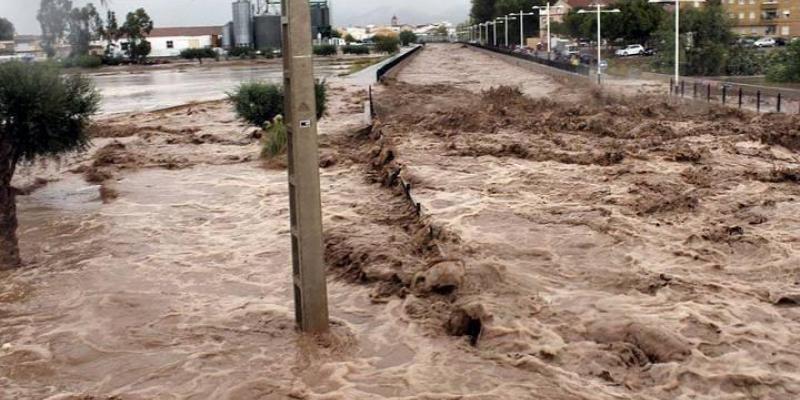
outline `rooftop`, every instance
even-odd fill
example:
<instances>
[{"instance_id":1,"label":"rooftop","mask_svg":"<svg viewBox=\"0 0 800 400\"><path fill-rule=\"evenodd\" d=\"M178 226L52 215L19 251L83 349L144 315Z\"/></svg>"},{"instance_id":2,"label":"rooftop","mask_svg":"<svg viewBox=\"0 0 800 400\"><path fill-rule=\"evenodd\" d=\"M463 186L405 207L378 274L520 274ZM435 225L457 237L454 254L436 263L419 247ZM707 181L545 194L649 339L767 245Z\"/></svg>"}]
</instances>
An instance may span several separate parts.
<instances>
[{"instance_id":1,"label":"rooftop","mask_svg":"<svg viewBox=\"0 0 800 400\"><path fill-rule=\"evenodd\" d=\"M154 28L148 36L151 37L163 37L186 36L199 36L222 35L222 26L202 26L200 27L176 27Z\"/></svg>"}]
</instances>

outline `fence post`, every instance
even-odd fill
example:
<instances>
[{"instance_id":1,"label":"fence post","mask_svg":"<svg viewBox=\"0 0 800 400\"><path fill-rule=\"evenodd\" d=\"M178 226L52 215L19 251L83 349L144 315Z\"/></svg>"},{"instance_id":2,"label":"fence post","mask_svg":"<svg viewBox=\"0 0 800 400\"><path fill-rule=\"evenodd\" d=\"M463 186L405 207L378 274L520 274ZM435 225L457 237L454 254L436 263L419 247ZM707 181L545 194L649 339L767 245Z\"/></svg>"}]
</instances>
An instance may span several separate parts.
<instances>
[{"instance_id":1,"label":"fence post","mask_svg":"<svg viewBox=\"0 0 800 400\"><path fill-rule=\"evenodd\" d=\"M707 102L711 103L711 85L710 82L707 86Z\"/></svg>"},{"instance_id":2,"label":"fence post","mask_svg":"<svg viewBox=\"0 0 800 400\"><path fill-rule=\"evenodd\" d=\"M782 96L780 92L779 92L777 96L777 112L780 113L781 113L782 104Z\"/></svg>"},{"instance_id":3,"label":"fence post","mask_svg":"<svg viewBox=\"0 0 800 400\"><path fill-rule=\"evenodd\" d=\"M759 89L757 92L757 112L760 112L761 104L761 92Z\"/></svg>"},{"instance_id":4,"label":"fence post","mask_svg":"<svg viewBox=\"0 0 800 400\"><path fill-rule=\"evenodd\" d=\"M685 94L685 81L681 81L681 85L680 87L681 93L681 97L683 98Z\"/></svg>"},{"instance_id":5,"label":"fence post","mask_svg":"<svg viewBox=\"0 0 800 400\"><path fill-rule=\"evenodd\" d=\"M698 96L698 85L696 81L693 84L693 98L697 98Z\"/></svg>"},{"instance_id":6,"label":"fence post","mask_svg":"<svg viewBox=\"0 0 800 400\"><path fill-rule=\"evenodd\" d=\"M674 83L674 79L672 78L670 78L670 83L669 94L672 95L675 87ZM598 64L598 68L599 70L599 66Z\"/></svg>"},{"instance_id":7,"label":"fence post","mask_svg":"<svg viewBox=\"0 0 800 400\"><path fill-rule=\"evenodd\" d=\"M727 95L727 86L724 86L723 84L722 100L722 104L725 105L726 105Z\"/></svg>"},{"instance_id":8,"label":"fence post","mask_svg":"<svg viewBox=\"0 0 800 400\"><path fill-rule=\"evenodd\" d=\"M741 109L743 105L743 91L742 87L739 87L738 96L738 105L739 109Z\"/></svg>"}]
</instances>

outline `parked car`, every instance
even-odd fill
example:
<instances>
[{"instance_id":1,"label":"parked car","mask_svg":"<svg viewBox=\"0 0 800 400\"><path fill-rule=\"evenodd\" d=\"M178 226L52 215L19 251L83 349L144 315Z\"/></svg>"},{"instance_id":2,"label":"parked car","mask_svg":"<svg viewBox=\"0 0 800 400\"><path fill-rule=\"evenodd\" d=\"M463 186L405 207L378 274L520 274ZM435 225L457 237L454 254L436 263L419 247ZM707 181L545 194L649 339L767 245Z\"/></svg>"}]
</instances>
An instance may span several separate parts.
<instances>
[{"instance_id":1,"label":"parked car","mask_svg":"<svg viewBox=\"0 0 800 400\"><path fill-rule=\"evenodd\" d=\"M652 48L646 48L644 54L646 56L653 56L656 54L656 50Z\"/></svg>"},{"instance_id":2,"label":"parked car","mask_svg":"<svg viewBox=\"0 0 800 400\"><path fill-rule=\"evenodd\" d=\"M641 55L645 55L645 48L641 45L630 45L622 49L617 50L615 53L616 56L621 57Z\"/></svg>"},{"instance_id":3,"label":"parked car","mask_svg":"<svg viewBox=\"0 0 800 400\"><path fill-rule=\"evenodd\" d=\"M776 42L775 39L769 37L765 37L755 41L754 46L760 48L772 47L776 46Z\"/></svg>"},{"instance_id":4,"label":"parked car","mask_svg":"<svg viewBox=\"0 0 800 400\"><path fill-rule=\"evenodd\" d=\"M786 46L789 42L789 40L785 38L779 37L777 38L775 38L776 45L779 46Z\"/></svg>"},{"instance_id":5,"label":"parked car","mask_svg":"<svg viewBox=\"0 0 800 400\"><path fill-rule=\"evenodd\" d=\"M581 54L580 57L580 62L583 64L587 65L591 65L595 63L595 60L593 56L589 54Z\"/></svg>"},{"instance_id":6,"label":"parked car","mask_svg":"<svg viewBox=\"0 0 800 400\"><path fill-rule=\"evenodd\" d=\"M741 45L742 47L749 48L755 47L755 44L756 40L751 38L740 38L737 42L737 44Z\"/></svg>"}]
</instances>

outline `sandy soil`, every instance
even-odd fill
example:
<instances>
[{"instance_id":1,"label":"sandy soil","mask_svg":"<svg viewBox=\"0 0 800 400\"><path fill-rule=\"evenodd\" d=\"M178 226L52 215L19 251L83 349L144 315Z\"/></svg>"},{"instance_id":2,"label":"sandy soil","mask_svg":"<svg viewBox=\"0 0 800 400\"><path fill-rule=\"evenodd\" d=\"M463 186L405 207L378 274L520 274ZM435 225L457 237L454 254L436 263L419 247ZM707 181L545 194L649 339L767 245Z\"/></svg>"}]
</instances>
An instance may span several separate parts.
<instances>
[{"instance_id":1,"label":"sandy soil","mask_svg":"<svg viewBox=\"0 0 800 400\"><path fill-rule=\"evenodd\" d=\"M20 235L26 268L0 276L0 397L14 399L639 399L795 399L800 391L798 257L798 120L671 105L658 98L608 98L456 46L429 46L389 85L376 92L381 118L374 130L363 125L364 89L341 81L331 82L330 115L321 124L322 190L333 331L329 336L308 339L293 330L286 171L265 166L257 157L259 130L239 124L225 102L212 102L104 119L95 127L92 151L23 169L14 183L26 196L19 197ZM566 93L568 101L552 99Z\"/></svg>"}]
</instances>

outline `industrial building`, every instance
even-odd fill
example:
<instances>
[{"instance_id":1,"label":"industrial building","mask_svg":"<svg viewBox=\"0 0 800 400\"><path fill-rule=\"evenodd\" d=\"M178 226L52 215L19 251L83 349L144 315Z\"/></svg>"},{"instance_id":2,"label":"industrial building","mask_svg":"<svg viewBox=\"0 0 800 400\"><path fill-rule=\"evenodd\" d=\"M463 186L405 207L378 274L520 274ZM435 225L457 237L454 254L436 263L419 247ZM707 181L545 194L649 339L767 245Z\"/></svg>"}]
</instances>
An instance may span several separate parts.
<instances>
[{"instance_id":1,"label":"industrial building","mask_svg":"<svg viewBox=\"0 0 800 400\"><path fill-rule=\"evenodd\" d=\"M235 47L247 47L259 50L280 49L282 44L281 0L237 0L232 3L233 21L223 26L222 46L226 48ZM317 39L329 37L331 32L331 8L329 0L311 0L310 4L312 37Z\"/></svg>"}]
</instances>

